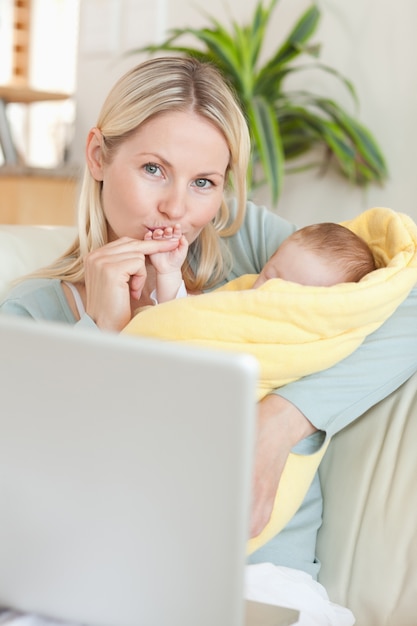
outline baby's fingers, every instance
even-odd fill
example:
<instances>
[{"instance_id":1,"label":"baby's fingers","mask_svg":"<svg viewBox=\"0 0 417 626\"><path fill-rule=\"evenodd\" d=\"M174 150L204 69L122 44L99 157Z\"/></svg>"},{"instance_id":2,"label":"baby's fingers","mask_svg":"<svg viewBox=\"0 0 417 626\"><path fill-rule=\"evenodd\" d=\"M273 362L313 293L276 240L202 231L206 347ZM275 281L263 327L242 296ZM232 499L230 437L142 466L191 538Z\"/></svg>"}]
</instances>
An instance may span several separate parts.
<instances>
[{"instance_id":1,"label":"baby's fingers","mask_svg":"<svg viewBox=\"0 0 417 626\"><path fill-rule=\"evenodd\" d=\"M144 239L149 240L153 239L155 240L168 239L172 239L179 240L182 235L182 229L179 223L174 226L168 226L154 229L153 231L148 231L145 235Z\"/></svg>"},{"instance_id":2,"label":"baby's fingers","mask_svg":"<svg viewBox=\"0 0 417 626\"><path fill-rule=\"evenodd\" d=\"M173 229L172 236L173 238L180 239L182 236L182 229L180 225L181 224L176 224Z\"/></svg>"}]
</instances>

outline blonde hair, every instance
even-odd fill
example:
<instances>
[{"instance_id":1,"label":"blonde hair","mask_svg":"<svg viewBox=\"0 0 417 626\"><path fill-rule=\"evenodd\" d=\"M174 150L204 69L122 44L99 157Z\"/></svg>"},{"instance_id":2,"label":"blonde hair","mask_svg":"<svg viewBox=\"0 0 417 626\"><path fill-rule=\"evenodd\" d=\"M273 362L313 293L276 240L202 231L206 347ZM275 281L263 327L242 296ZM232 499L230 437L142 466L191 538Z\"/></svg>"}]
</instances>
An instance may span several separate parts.
<instances>
[{"instance_id":1,"label":"blonde hair","mask_svg":"<svg viewBox=\"0 0 417 626\"><path fill-rule=\"evenodd\" d=\"M344 282L357 282L367 274L377 268L371 249L364 240L348 228L336 223L325 222L307 226L302 228L291 235L291 239L300 243L304 248L318 254L336 269L340 270L340 274L344 277Z\"/></svg>"},{"instance_id":2,"label":"blonde hair","mask_svg":"<svg viewBox=\"0 0 417 626\"><path fill-rule=\"evenodd\" d=\"M190 247L187 259L183 267L184 279L188 289L199 289L216 284L227 272L227 262L220 238L233 234L241 227L246 207L246 180L250 151L249 131L244 116L230 87L217 69L209 63L203 63L191 57L159 57L143 62L129 71L117 81L109 93L103 105L96 125L102 135L102 160L108 163L123 142L144 123L161 114L175 111L194 112L211 122L223 134L230 152L230 159L228 167L228 187L232 186L237 202L236 215L231 219L225 195L215 219L204 227L198 238ZM80 193L78 212L78 236L69 250L53 264L36 273L36 276L64 279L75 283L84 279L83 257L92 250L100 247L108 242L107 227L101 200L101 183L95 180L86 165Z\"/></svg>"}]
</instances>

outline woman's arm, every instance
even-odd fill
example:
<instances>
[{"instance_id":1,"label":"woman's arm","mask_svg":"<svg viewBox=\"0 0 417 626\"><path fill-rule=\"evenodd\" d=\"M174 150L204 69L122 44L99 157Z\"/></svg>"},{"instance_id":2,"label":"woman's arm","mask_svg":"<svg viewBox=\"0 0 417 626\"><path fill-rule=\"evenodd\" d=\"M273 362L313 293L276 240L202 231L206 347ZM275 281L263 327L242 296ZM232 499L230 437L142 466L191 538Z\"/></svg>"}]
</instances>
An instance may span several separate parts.
<instances>
[{"instance_id":1,"label":"woman's arm","mask_svg":"<svg viewBox=\"0 0 417 626\"><path fill-rule=\"evenodd\" d=\"M417 369L417 287L389 319L375 332L367 337L362 345L350 356L327 370L307 376L275 391L276 399L271 395L259 404L258 435L255 459L254 496L252 529L259 530L269 518L272 508L272 503L289 450L302 454L309 454L318 450L324 442L326 435L331 436L364 413L369 408L384 398L409 378ZM267 209L248 203L246 219L239 232L228 240L228 246L234 261L234 265L228 281L244 273L257 273L280 244L294 231L295 227Z\"/></svg>"},{"instance_id":2,"label":"woman's arm","mask_svg":"<svg viewBox=\"0 0 417 626\"><path fill-rule=\"evenodd\" d=\"M276 397L270 395L259 405L258 422L258 434L255 458L251 536L257 536L269 519L282 471L290 450L303 454L313 452L321 446L326 436L331 436L359 417L372 406L386 397L408 379L417 369L417 288L415 288L392 316L376 331L367 337L364 342L353 354L329 369L300 379L275 391Z\"/></svg>"},{"instance_id":3,"label":"woman's arm","mask_svg":"<svg viewBox=\"0 0 417 626\"><path fill-rule=\"evenodd\" d=\"M291 449L299 442L314 433L316 429L296 407L287 400L277 395L268 395L262 399L258 405L257 430L253 475L253 495L250 536L255 537L261 532L269 520L272 510L280 478Z\"/></svg>"},{"instance_id":4,"label":"woman's arm","mask_svg":"<svg viewBox=\"0 0 417 626\"><path fill-rule=\"evenodd\" d=\"M327 370L307 376L276 391L281 397L286 399L296 406L318 430L325 431L330 437L356 419L372 406L386 397L408 379L417 369L417 286L388 320L376 331L368 336L360 347L351 355Z\"/></svg>"}]
</instances>

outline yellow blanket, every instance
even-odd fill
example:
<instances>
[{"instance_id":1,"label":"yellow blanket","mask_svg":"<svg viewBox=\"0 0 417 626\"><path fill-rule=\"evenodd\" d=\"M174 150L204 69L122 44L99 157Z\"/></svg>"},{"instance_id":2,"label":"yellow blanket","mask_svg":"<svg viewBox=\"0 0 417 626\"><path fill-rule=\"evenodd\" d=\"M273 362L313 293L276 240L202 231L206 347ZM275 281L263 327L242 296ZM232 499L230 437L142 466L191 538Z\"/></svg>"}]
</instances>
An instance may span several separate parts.
<instances>
[{"instance_id":1,"label":"yellow blanket","mask_svg":"<svg viewBox=\"0 0 417 626\"><path fill-rule=\"evenodd\" d=\"M243 276L210 293L173 301L145 309L133 318L123 332L131 334L184 342L193 345L207 348L249 353L258 359L260 366L258 400L271 390L303 376L329 367L355 350L369 333L377 329L395 310L406 297L417 281L417 227L410 217L386 208L374 208L343 224L365 239L372 248L378 269L364 277L359 283L346 283L328 287L305 286L276 279L270 280L256 290L250 290L256 275ZM328 440L317 453L307 456L291 454L281 479L270 522L261 534L249 542L249 552L254 551L275 535L291 518L301 503L328 444Z\"/></svg>"}]
</instances>

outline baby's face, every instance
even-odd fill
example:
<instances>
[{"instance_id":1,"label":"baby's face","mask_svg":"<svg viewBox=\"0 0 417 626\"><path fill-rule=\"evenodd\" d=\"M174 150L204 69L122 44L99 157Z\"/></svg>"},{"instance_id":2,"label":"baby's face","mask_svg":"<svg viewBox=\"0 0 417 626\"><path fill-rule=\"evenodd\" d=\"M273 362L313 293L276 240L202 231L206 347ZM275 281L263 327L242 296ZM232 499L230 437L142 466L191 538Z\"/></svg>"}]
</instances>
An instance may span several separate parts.
<instances>
[{"instance_id":1,"label":"baby's face","mask_svg":"<svg viewBox=\"0 0 417 626\"><path fill-rule=\"evenodd\" d=\"M303 285L330 286L341 281L337 271L333 266L318 254L304 248L301 242L288 239L281 244L281 245L265 265L255 282L252 288L258 288L268 280L278 278Z\"/></svg>"}]
</instances>

